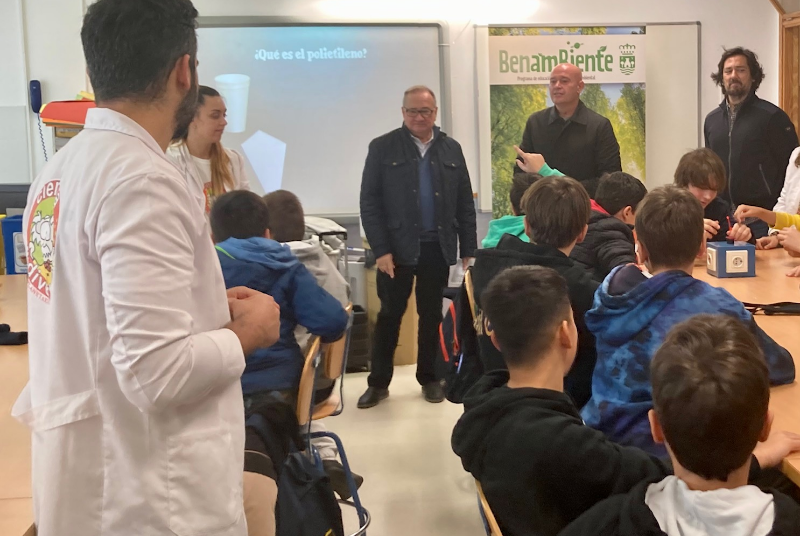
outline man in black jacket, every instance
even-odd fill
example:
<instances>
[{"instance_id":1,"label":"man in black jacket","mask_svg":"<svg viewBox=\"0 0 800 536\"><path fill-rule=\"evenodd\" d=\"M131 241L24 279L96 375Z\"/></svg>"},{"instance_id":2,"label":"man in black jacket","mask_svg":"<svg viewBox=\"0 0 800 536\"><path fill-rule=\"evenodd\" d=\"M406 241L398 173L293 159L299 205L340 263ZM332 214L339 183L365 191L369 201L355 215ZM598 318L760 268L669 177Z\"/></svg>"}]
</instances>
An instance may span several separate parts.
<instances>
[{"instance_id":1,"label":"man in black jacket","mask_svg":"<svg viewBox=\"0 0 800 536\"><path fill-rule=\"evenodd\" d=\"M587 223L590 213L590 200L584 188L574 179L566 177L544 177L532 185L523 198L521 206L525 214L525 230L530 240L529 244L510 234L505 234L495 248L478 250L472 276L478 309L482 309L480 295L494 277L505 268L522 265L536 265L552 268L566 279L578 332L578 356L566 379L566 389L580 409L591 397L591 382L596 359L595 339L584 323L584 315L592 306L594 294L599 285L592 280L584 268L574 263L568 256L575 245L583 240L587 231ZM505 368L504 358L484 334L479 338L480 356L486 372Z\"/></svg>"},{"instance_id":2,"label":"man in black jacket","mask_svg":"<svg viewBox=\"0 0 800 536\"><path fill-rule=\"evenodd\" d=\"M419 317L418 338L417 379L428 402L441 402L445 397L434 370L439 325L441 321L443 289L447 284L450 266L457 261L457 243L465 269L477 249L476 216L470 179L460 145L435 126L437 108L434 93L425 86L414 86L405 92L402 110L404 122L402 127L373 140L370 144L362 179L360 202L362 224L369 244L377 259L377 290L381 303L374 334L368 389L358 400L358 408L373 407L389 395L388 389L393 373L393 356L397 344L401 321L416 276L416 298Z\"/></svg>"},{"instance_id":3,"label":"man in black jacket","mask_svg":"<svg viewBox=\"0 0 800 536\"><path fill-rule=\"evenodd\" d=\"M734 208L740 204L756 206L772 210L780 194L791 152L799 145L795 127L786 113L773 104L761 99L755 94L764 78L764 72L754 53L741 47L725 50L712 78L721 88L725 97L720 106L707 115L704 126L705 146L711 149L721 158L727 171L728 183L724 196ZM768 227L764 222L759 221L749 224L754 238L760 238L768 234Z\"/></svg>"},{"instance_id":4,"label":"man in black jacket","mask_svg":"<svg viewBox=\"0 0 800 536\"><path fill-rule=\"evenodd\" d=\"M581 69L572 64L564 63L555 67L551 74L549 89L554 106L532 114L528 119L519 148L524 152L541 154L549 166L581 182L593 198L600 176L622 170L619 145L609 120L586 107L579 98L584 86Z\"/></svg>"}]
</instances>

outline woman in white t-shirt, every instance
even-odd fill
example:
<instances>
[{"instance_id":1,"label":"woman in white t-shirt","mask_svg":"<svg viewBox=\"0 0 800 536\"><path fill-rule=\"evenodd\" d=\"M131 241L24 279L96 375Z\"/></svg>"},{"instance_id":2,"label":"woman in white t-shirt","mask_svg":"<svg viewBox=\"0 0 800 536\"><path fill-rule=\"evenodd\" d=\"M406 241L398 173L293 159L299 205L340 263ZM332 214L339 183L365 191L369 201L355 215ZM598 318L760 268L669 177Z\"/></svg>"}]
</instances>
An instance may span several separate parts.
<instances>
[{"instance_id":1,"label":"woman in white t-shirt","mask_svg":"<svg viewBox=\"0 0 800 536\"><path fill-rule=\"evenodd\" d=\"M222 147L221 140L226 124L226 106L220 94L213 88L206 86L199 86L197 111L193 120L184 132L177 132L167 154L183 171L197 195L204 199L205 211L209 212L215 198L231 190L250 190L243 156L234 150Z\"/></svg>"}]
</instances>

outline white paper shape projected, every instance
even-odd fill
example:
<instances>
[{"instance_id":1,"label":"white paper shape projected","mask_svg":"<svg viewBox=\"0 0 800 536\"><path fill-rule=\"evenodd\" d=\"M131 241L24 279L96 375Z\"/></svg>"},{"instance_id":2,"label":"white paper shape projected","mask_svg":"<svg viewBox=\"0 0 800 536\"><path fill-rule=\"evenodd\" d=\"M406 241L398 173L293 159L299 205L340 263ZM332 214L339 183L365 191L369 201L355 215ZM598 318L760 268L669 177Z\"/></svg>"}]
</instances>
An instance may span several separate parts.
<instances>
[{"instance_id":1,"label":"white paper shape projected","mask_svg":"<svg viewBox=\"0 0 800 536\"><path fill-rule=\"evenodd\" d=\"M227 118L228 124L226 130L232 133L239 133L245 131L247 117L250 77L242 74L223 74L215 77L216 88L224 99L227 107Z\"/></svg>"},{"instance_id":2,"label":"white paper shape projected","mask_svg":"<svg viewBox=\"0 0 800 536\"><path fill-rule=\"evenodd\" d=\"M266 194L281 189L286 150L286 143L260 130L241 144L242 148L256 175Z\"/></svg>"}]
</instances>

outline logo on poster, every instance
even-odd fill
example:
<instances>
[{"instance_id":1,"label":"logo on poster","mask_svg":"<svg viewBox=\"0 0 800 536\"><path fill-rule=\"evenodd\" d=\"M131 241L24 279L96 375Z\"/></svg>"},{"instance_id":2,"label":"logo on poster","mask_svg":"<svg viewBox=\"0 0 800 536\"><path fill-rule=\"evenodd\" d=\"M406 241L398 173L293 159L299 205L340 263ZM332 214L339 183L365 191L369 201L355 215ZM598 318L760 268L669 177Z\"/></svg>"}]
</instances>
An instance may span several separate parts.
<instances>
[{"instance_id":1,"label":"logo on poster","mask_svg":"<svg viewBox=\"0 0 800 536\"><path fill-rule=\"evenodd\" d=\"M626 44L619 46L620 52L620 72L629 76L636 70L636 48L634 45Z\"/></svg>"}]
</instances>

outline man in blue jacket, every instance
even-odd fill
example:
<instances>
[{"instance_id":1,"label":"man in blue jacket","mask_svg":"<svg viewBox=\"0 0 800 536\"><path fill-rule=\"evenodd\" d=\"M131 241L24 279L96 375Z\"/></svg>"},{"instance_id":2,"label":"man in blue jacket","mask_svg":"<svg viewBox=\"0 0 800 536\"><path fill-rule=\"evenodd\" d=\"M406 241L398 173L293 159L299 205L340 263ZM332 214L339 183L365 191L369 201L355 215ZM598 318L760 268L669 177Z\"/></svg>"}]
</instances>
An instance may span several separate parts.
<instances>
[{"instance_id":1,"label":"man in blue jacket","mask_svg":"<svg viewBox=\"0 0 800 536\"><path fill-rule=\"evenodd\" d=\"M361 218L366 237L377 260L377 291L381 306L374 333L368 389L358 401L358 408L370 408L386 398L393 371L393 359L402 320L415 278L417 310L419 314L417 378L427 401L437 403L444 399L443 389L435 374L434 367L438 341L438 328L441 322L443 288L448 284L449 266L456 263L458 243L464 268L477 249L476 217L470 179L460 145L435 126L437 108L434 93L425 86L414 86L405 92L402 109L404 125L370 142L362 179L360 202Z\"/></svg>"},{"instance_id":2,"label":"man in blue jacket","mask_svg":"<svg viewBox=\"0 0 800 536\"><path fill-rule=\"evenodd\" d=\"M246 357L246 366L242 378L242 386L246 407L255 404L260 397L272 391L288 392L292 400L299 383L304 357L294 335L297 324L307 328L310 333L320 336L324 343L338 339L346 329L348 317L339 301L318 285L314 277L292 253L289 247L270 239L268 208L261 197L250 191L232 191L216 199L210 214L210 224L227 288L243 286L271 295L280 307L280 338L273 346L258 349Z\"/></svg>"}]
</instances>

